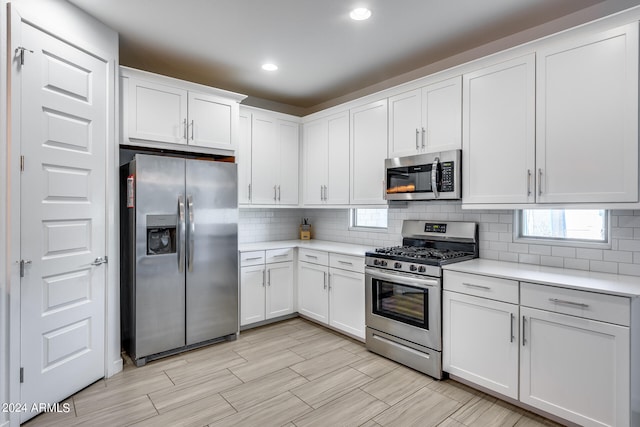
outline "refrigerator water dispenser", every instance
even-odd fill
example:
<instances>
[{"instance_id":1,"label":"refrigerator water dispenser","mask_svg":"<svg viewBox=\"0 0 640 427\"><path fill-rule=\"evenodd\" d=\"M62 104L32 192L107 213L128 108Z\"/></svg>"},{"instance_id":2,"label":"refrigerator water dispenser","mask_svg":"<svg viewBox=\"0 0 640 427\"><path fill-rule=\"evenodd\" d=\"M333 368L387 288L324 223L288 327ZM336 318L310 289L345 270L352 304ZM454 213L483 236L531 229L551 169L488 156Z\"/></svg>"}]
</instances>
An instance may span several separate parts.
<instances>
[{"instance_id":1,"label":"refrigerator water dispenser","mask_svg":"<svg viewBox=\"0 0 640 427\"><path fill-rule=\"evenodd\" d=\"M177 215L146 215L147 225L147 255L160 255L176 253L176 227Z\"/></svg>"}]
</instances>

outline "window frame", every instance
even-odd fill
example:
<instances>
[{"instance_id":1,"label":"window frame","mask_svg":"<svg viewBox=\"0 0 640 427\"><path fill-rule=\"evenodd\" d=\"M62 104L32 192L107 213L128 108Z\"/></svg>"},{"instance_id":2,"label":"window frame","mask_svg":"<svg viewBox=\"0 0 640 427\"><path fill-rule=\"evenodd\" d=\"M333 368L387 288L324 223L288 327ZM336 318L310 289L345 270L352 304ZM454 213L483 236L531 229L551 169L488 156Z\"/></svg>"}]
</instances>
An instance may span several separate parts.
<instances>
[{"instance_id":1,"label":"window frame","mask_svg":"<svg viewBox=\"0 0 640 427\"><path fill-rule=\"evenodd\" d=\"M384 208L370 208L362 207L360 208L356 207L352 207L348 209L348 219L349 225L348 229L351 231L381 232L384 233L388 232L389 226L388 209ZM361 226L356 224L356 217L358 209L378 209L387 211L387 224L385 227L381 227Z\"/></svg>"},{"instance_id":2,"label":"window frame","mask_svg":"<svg viewBox=\"0 0 640 427\"><path fill-rule=\"evenodd\" d=\"M513 242L518 243L535 244L553 246L561 246L592 249L611 249L612 245L611 230L611 209L597 209L605 211L605 237L606 241L594 241L579 239L560 238L540 237L522 236L522 227L523 223L522 218L523 213L527 208L514 210L513 229ZM575 208L546 208L549 209L555 209L572 210Z\"/></svg>"}]
</instances>

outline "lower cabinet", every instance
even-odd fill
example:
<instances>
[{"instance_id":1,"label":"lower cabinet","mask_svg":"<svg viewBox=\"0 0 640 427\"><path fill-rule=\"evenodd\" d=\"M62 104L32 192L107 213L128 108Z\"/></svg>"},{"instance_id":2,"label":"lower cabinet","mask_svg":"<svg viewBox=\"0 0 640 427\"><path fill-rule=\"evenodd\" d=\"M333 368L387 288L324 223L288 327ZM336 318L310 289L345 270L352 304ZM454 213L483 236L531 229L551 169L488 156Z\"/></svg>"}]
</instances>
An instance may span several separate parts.
<instances>
[{"instance_id":1,"label":"lower cabinet","mask_svg":"<svg viewBox=\"0 0 640 427\"><path fill-rule=\"evenodd\" d=\"M300 249L298 267L298 312L304 316L361 339L365 339L364 278L364 258L304 249Z\"/></svg>"},{"instance_id":2,"label":"lower cabinet","mask_svg":"<svg viewBox=\"0 0 640 427\"><path fill-rule=\"evenodd\" d=\"M294 284L293 248L250 252L241 254L240 289L240 325L244 326L290 314L294 312L293 288Z\"/></svg>"},{"instance_id":3,"label":"lower cabinet","mask_svg":"<svg viewBox=\"0 0 640 427\"><path fill-rule=\"evenodd\" d=\"M630 298L552 286L520 282L473 274L445 271L443 283L443 367L446 372L545 412L583 426L606 426L627 427L631 425L631 395Z\"/></svg>"}]
</instances>

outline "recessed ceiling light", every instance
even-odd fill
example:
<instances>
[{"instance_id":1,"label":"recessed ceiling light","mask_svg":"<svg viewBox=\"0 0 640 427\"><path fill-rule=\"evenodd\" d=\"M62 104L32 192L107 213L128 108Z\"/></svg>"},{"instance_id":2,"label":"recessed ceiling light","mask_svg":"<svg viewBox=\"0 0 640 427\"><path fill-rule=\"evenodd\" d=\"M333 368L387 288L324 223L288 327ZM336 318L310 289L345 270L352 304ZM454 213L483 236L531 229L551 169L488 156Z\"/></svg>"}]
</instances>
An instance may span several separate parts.
<instances>
[{"instance_id":1,"label":"recessed ceiling light","mask_svg":"<svg viewBox=\"0 0 640 427\"><path fill-rule=\"evenodd\" d=\"M350 15L351 19L356 20L365 20L371 17L372 11L366 8L356 8L351 11Z\"/></svg>"},{"instance_id":2,"label":"recessed ceiling light","mask_svg":"<svg viewBox=\"0 0 640 427\"><path fill-rule=\"evenodd\" d=\"M278 66L272 63L266 63L262 65L262 69L266 71L274 71L278 70Z\"/></svg>"}]
</instances>

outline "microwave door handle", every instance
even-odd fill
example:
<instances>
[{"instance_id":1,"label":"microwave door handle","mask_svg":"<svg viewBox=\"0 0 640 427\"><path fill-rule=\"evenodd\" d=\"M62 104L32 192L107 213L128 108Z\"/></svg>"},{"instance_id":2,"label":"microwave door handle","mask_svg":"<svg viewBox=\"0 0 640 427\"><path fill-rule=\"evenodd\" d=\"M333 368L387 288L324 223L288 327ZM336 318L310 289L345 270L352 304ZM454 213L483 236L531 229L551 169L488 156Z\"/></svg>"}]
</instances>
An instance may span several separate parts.
<instances>
[{"instance_id":1,"label":"microwave door handle","mask_svg":"<svg viewBox=\"0 0 640 427\"><path fill-rule=\"evenodd\" d=\"M437 187L437 167L439 163L439 157L435 157L435 158L432 165L431 172L431 188L435 198L439 198L439 193Z\"/></svg>"}]
</instances>

